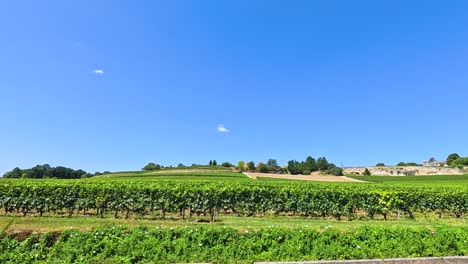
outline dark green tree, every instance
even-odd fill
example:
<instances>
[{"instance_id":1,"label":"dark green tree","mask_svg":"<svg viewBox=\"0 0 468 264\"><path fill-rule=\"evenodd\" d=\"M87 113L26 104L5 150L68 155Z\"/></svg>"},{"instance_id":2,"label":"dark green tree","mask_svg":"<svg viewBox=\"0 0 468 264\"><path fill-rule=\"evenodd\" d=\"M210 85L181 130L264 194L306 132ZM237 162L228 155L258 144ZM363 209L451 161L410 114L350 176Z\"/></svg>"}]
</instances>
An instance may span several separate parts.
<instances>
[{"instance_id":1,"label":"dark green tree","mask_svg":"<svg viewBox=\"0 0 468 264\"><path fill-rule=\"evenodd\" d=\"M325 157L319 157L317 160L316 165L317 163L317 169L320 171L326 171L328 169L329 165L329 164Z\"/></svg>"},{"instance_id":2,"label":"dark green tree","mask_svg":"<svg viewBox=\"0 0 468 264\"><path fill-rule=\"evenodd\" d=\"M404 162L400 162L395 166L406 166L408 165Z\"/></svg>"},{"instance_id":3,"label":"dark green tree","mask_svg":"<svg viewBox=\"0 0 468 264\"><path fill-rule=\"evenodd\" d=\"M161 166L158 164L153 163L149 163L145 166L144 166L143 170L146 171L157 170L161 169Z\"/></svg>"},{"instance_id":4,"label":"dark green tree","mask_svg":"<svg viewBox=\"0 0 468 264\"><path fill-rule=\"evenodd\" d=\"M377 163L376 166L379 167L385 167L385 164L383 163Z\"/></svg>"},{"instance_id":5,"label":"dark green tree","mask_svg":"<svg viewBox=\"0 0 468 264\"><path fill-rule=\"evenodd\" d=\"M234 166L230 163L228 162L224 162L220 165L223 167L227 167L228 168Z\"/></svg>"},{"instance_id":6,"label":"dark green tree","mask_svg":"<svg viewBox=\"0 0 468 264\"><path fill-rule=\"evenodd\" d=\"M318 170L316 161L313 157L309 156L306 158L305 165L305 169L310 171L313 172Z\"/></svg>"},{"instance_id":7,"label":"dark green tree","mask_svg":"<svg viewBox=\"0 0 468 264\"><path fill-rule=\"evenodd\" d=\"M371 174L371 172L366 168L363 174L363 175L368 176L372 175Z\"/></svg>"},{"instance_id":8,"label":"dark green tree","mask_svg":"<svg viewBox=\"0 0 468 264\"><path fill-rule=\"evenodd\" d=\"M21 178L21 177L23 173L21 169L17 167L12 170L13 171L8 172L3 175L4 178Z\"/></svg>"},{"instance_id":9,"label":"dark green tree","mask_svg":"<svg viewBox=\"0 0 468 264\"><path fill-rule=\"evenodd\" d=\"M217 164L216 160L213 160L212 165L213 166L217 166Z\"/></svg>"},{"instance_id":10,"label":"dark green tree","mask_svg":"<svg viewBox=\"0 0 468 264\"><path fill-rule=\"evenodd\" d=\"M255 163L252 161L251 161L247 163L247 167L249 171L254 171L256 170Z\"/></svg>"},{"instance_id":11,"label":"dark green tree","mask_svg":"<svg viewBox=\"0 0 468 264\"><path fill-rule=\"evenodd\" d=\"M213 161L211 159L209 162L209 166L212 166L213 165Z\"/></svg>"},{"instance_id":12,"label":"dark green tree","mask_svg":"<svg viewBox=\"0 0 468 264\"><path fill-rule=\"evenodd\" d=\"M267 173L269 172L268 167L267 165L262 162L259 162L257 165L257 170L262 173Z\"/></svg>"},{"instance_id":13,"label":"dark green tree","mask_svg":"<svg viewBox=\"0 0 468 264\"><path fill-rule=\"evenodd\" d=\"M301 165L298 161L294 160L290 160L289 162L288 160L288 172L289 170L290 174L295 175L302 173L302 170Z\"/></svg>"},{"instance_id":14,"label":"dark green tree","mask_svg":"<svg viewBox=\"0 0 468 264\"><path fill-rule=\"evenodd\" d=\"M272 170L278 170L280 167L277 162L276 159L270 159L267 161L267 165L269 168L267 169Z\"/></svg>"},{"instance_id":15,"label":"dark green tree","mask_svg":"<svg viewBox=\"0 0 468 264\"><path fill-rule=\"evenodd\" d=\"M460 158L460 157L457 153L453 153L449 155L448 156L446 162L448 166L451 166L454 161Z\"/></svg>"}]
</instances>

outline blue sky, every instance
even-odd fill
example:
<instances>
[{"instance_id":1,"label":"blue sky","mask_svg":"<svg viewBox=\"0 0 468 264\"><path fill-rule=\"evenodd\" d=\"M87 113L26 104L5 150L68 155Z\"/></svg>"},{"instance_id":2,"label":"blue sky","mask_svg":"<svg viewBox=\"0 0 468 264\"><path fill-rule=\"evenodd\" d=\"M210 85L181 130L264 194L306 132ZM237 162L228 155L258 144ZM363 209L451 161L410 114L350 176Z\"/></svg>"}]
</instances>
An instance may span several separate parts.
<instances>
[{"instance_id":1,"label":"blue sky","mask_svg":"<svg viewBox=\"0 0 468 264\"><path fill-rule=\"evenodd\" d=\"M235 163L240 159L258 161L276 158L281 165L292 159L303 160L307 155L327 157L329 161L345 166L374 165L378 162L394 164L400 161L422 162L432 156L442 159L454 151L467 157L468 113L468 3L464 1L232 1L118 1L18 1L2 1L0 10L0 174L17 166L24 168L45 163L95 171L140 170L148 161L168 165L206 163L211 159ZM218 131L218 125L224 125L225 132Z\"/></svg>"}]
</instances>

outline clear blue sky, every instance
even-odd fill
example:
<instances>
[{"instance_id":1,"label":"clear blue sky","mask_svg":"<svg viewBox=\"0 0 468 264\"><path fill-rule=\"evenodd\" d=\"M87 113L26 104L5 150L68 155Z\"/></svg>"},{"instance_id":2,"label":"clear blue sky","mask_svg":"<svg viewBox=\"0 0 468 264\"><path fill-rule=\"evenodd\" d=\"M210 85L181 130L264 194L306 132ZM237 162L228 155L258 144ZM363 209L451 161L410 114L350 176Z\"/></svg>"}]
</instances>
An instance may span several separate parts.
<instances>
[{"instance_id":1,"label":"clear blue sky","mask_svg":"<svg viewBox=\"0 0 468 264\"><path fill-rule=\"evenodd\" d=\"M281 165L291 159L303 160L307 155L324 156L339 166L374 165L378 162L394 164L400 161L421 162L431 156L442 159L453 152L468 156L468 1L270 1L124 1L18 1L2 1L0 8L0 174L17 166L24 168L45 163L92 171L141 169L148 161L166 165L206 163L211 159L236 163L239 159L258 161L276 158ZM221 123L228 132L217 131Z\"/></svg>"}]
</instances>

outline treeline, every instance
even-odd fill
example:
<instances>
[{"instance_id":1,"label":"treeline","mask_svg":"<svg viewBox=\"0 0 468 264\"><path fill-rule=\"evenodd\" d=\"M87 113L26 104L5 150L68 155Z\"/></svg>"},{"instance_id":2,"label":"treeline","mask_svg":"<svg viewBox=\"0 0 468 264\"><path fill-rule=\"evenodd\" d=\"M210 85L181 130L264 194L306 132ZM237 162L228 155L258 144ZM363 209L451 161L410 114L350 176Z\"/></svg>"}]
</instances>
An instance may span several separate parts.
<instances>
[{"instance_id":1,"label":"treeline","mask_svg":"<svg viewBox=\"0 0 468 264\"><path fill-rule=\"evenodd\" d=\"M464 166L468 166L468 157L460 157L460 155L456 153L453 153L448 156L446 161L448 166L453 167L464 168Z\"/></svg>"},{"instance_id":2,"label":"treeline","mask_svg":"<svg viewBox=\"0 0 468 264\"><path fill-rule=\"evenodd\" d=\"M228 162L224 162L219 165L218 164L216 160L210 160L208 164L207 165L199 164L195 164L195 163L189 166L182 164L184 163L179 163L176 167L172 166L173 165L167 166L162 165L152 162L149 163L141 169L144 171L149 171L165 169L175 169L173 168L182 169L187 169L208 168L229 168L234 167L234 165Z\"/></svg>"},{"instance_id":3,"label":"treeline","mask_svg":"<svg viewBox=\"0 0 468 264\"><path fill-rule=\"evenodd\" d=\"M270 159L265 163L259 162L256 166L253 161L248 162L240 161L238 163L237 169L239 172L250 171L252 172L257 171L263 173L276 173L298 175L296 174L309 175L313 172L319 171L328 174L339 176L343 176L343 170L332 163L329 163L325 157L319 157L317 160L311 156L308 156L305 161L289 160L287 166L280 167L275 159Z\"/></svg>"},{"instance_id":4,"label":"treeline","mask_svg":"<svg viewBox=\"0 0 468 264\"><path fill-rule=\"evenodd\" d=\"M62 166L52 167L48 164L38 165L32 168L28 169L21 169L17 167L3 175L3 178L37 178L35 179L46 178L69 179L87 178L98 175L106 174L111 172L103 172L105 173L96 172L92 174L80 169L76 170Z\"/></svg>"}]
</instances>

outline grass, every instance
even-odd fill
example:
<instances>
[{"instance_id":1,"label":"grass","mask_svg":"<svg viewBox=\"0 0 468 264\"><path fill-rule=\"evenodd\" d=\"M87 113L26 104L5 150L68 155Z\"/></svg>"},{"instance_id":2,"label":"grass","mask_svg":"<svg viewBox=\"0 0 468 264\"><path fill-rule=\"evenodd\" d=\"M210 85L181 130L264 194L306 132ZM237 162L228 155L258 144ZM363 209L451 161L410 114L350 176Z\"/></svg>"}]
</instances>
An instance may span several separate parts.
<instances>
[{"instance_id":1,"label":"grass","mask_svg":"<svg viewBox=\"0 0 468 264\"><path fill-rule=\"evenodd\" d=\"M423 176L357 176L349 176L348 177L365 181L370 182L390 184L433 184L442 185L440 184L447 185L461 185L468 186L468 175L445 175Z\"/></svg>"},{"instance_id":2,"label":"grass","mask_svg":"<svg viewBox=\"0 0 468 264\"><path fill-rule=\"evenodd\" d=\"M221 227L225 226L237 229L241 231L246 230L267 228L273 226L287 228L294 228L303 227L324 230L330 228L336 228L342 230L349 230L371 225L382 227L392 226L403 227L424 227L447 226L468 226L468 219L442 218L418 216L417 220L413 220L405 218L384 221L380 219L372 220L342 221L330 219L320 220L299 216L274 216L268 215L264 217L247 217L225 216L219 218L216 223L201 222L176 219L160 220L162 219L143 219L139 218L131 219L115 219L110 216L102 219L95 216L82 217L50 216L39 217L33 216L21 217L11 216L0 216L0 230L8 232L22 232L26 231L42 233L52 231L60 231L72 228L82 230L89 230L95 227L112 226L120 226L133 227L140 226L174 228L178 227L217 226Z\"/></svg>"}]
</instances>

